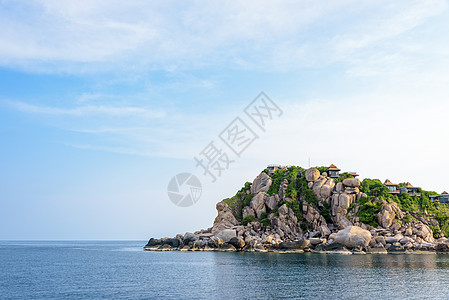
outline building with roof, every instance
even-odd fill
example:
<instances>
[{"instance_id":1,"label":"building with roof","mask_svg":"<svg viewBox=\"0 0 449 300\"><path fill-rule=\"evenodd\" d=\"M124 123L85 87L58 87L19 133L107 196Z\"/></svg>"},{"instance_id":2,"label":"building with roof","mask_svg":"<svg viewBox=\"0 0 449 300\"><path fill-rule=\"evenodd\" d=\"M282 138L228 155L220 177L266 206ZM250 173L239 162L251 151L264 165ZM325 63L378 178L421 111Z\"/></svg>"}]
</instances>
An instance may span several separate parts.
<instances>
[{"instance_id":1,"label":"building with roof","mask_svg":"<svg viewBox=\"0 0 449 300\"><path fill-rule=\"evenodd\" d=\"M267 168L270 174L274 174L274 172L280 169L282 169L286 168L286 166L275 164L271 164L267 166Z\"/></svg>"},{"instance_id":2,"label":"building with roof","mask_svg":"<svg viewBox=\"0 0 449 300\"><path fill-rule=\"evenodd\" d=\"M333 164L331 164L328 169L328 176L332 178L338 178L340 175L340 171L342 171Z\"/></svg>"},{"instance_id":3,"label":"building with roof","mask_svg":"<svg viewBox=\"0 0 449 300\"><path fill-rule=\"evenodd\" d=\"M389 179L386 179L385 183L384 181L384 185L389 189L389 193L392 194L399 195L401 191L399 185L397 184L392 183Z\"/></svg>"},{"instance_id":4,"label":"building with roof","mask_svg":"<svg viewBox=\"0 0 449 300\"><path fill-rule=\"evenodd\" d=\"M430 196L430 199L434 201L439 201L440 203L444 203L448 204L449 202L449 193L448 193L445 191L439 195Z\"/></svg>"},{"instance_id":5,"label":"building with roof","mask_svg":"<svg viewBox=\"0 0 449 300\"><path fill-rule=\"evenodd\" d=\"M421 196L420 189L422 188L412 186L410 182L407 182L405 186L400 188L401 195L403 193L407 193L411 196Z\"/></svg>"}]
</instances>

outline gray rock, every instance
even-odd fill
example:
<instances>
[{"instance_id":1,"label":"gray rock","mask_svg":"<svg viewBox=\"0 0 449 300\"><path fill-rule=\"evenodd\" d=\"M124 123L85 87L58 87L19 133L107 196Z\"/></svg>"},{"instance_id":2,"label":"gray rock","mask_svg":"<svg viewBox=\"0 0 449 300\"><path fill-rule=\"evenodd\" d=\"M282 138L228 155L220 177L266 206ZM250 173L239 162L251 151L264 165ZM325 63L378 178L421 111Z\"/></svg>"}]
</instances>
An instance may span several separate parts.
<instances>
[{"instance_id":1,"label":"gray rock","mask_svg":"<svg viewBox=\"0 0 449 300\"><path fill-rule=\"evenodd\" d=\"M357 178L346 178L348 179L344 179L343 182L342 182L345 187L353 187L351 188L359 187L360 185L360 180Z\"/></svg>"},{"instance_id":2,"label":"gray rock","mask_svg":"<svg viewBox=\"0 0 449 300\"><path fill-rule=\"evenodd\" d=\"M412 242L412 239L408 237L404 237L398 241L403 245L408 244L406 243Z\"/></svg>"},{"instance_id":3,"label":"gray rock","mask_svg":"<svg viewBox=\"0 0 449 300\"><path fill-rule=\"evenodd\" d=\"M305 176L307 181L309 182L313 182L317 180L320 176L320 173L318 169L314 168L311 168L307 170Z\"/></svg>"},{"instance_id":4,"label":"gray rock","mask_svg":"<svg viewBox=\"0 0 449 300\"><path fill-rule=\"evenodd\" d=\"M256 216L256 215L254 211L251 207L247 206L243 208L242 213L242 217L245 218L250 215L254 217Z\"/></svg>"},{"instance_id":5,"label":"gray rock","mask_svg":"<svg viewBox=\"0 0 449 300\"><path fill-rule=\"evenodd\" d=\"M338 206L346 210L347 210L352 202L351 199L350 195L343 193L342 195L341 193L338 199Z\"/></svg>"},{"instance_id":6,"label":"gray rock","mask_svg":"<svg viewBox=\"0 0 449 300\"><path fill-rule=\"evenodd\" d=\"M337 193L341 193L342 192L344 188L343 189L343 185L340 181L339 183L337 183L336 187L336 191Z\"/></svg>"},{"instance_id":7,"label":"gray rock","mask_svg":"<svg viewBox=\"0 0 449 300\"><path fill-rule=\"evenodd\" d=\"M217 203L216 207L218 214L214 221L214 222L213 226L211 230L212 234L215 234L225 229L231 228L239 223L236 219L228 205L224 202L222 201Z\"/></svg>"},{"instance_id":8,"label":"gray rock","mask_svg":"<svg viewBox=\"0 0 449 300\"><path fill-rule=\"evenodd\" d=\"M227 229L220 231L217 235L216 233L216 237L221 239L224 243L228 243L232 238L237 237L236 230L232 229Z\"/></svg>"},{"instance_id":9,"label":"gray rock","mask_svg":"<svg viewBox=\"0 0 449 300\"><path fill-rule=\"evenodd\" d=\"M380 211L377 215L377 220L380 226L387 228L391 226L396 216L395 212L392 207L393 206L389 203L385 203L381 206Z\"/></svg>"},{"instance_id":10,"label":"gray rock","mask_svg":"<svg viewBox=\"0 0 449 300\"><path fill-rule=\"evenodd\" d=\"M199 236L189 232L186 232L183 237L183 243L186 245L188 245L191 241L195 241L199 239Z\"/></svg>"},{"instance_id":11,"label":"gray rock","mask_svg":"<svg viewBox=\"0 0 449 300\"><path fill-rule=\"evenodd\" d=\"M323 250L327 251L340 252L346 252L349 250L343 244L336 242L326 245L324 245Z\"/></svg>"},{"instance_id":12,"label":"gray rock","mask_svg":"<svg viewBox=\"0 0 449 300\"><path fill-rule=\"evenodd\" d=\"M314 246L322 243L326 241L325 239L315 238L310 238L309 240L310 244Z\"/></svg>"},{"instance_id":13,"label":"gray rock","mask_svg":"<svg viewBox=\"0 0 449 300\"><path fill-rule=\"evenodd\" d=\"M257 218L260 218L261 214L265 212L266 212L265 203L265 199L268 198L268 194L264 192L259 192L259 193L255 195L252 199L250 203L250 207L254 210L255 213Z\"/></svg>"},{"instance_id":14,"label":"gray rock","mask_svg":"<svg viewBox=\"0 0 449 300\"><path fill-rule=\"evenodd\" d=\"M173 248L177 248L181 246L183 246L183 241L179 239L175 238L168 238L170 239L166 239L163 241L163 245L169 245Z\"/></svg>"},{"instance_id":15,"label":"gray rock","mask_svg":"<svg viewBox=\"0 0 449 300\"><path fill-rule=\"evenodd\" d=\"M367 248L372 236L370 232L357 226L349 226L344 229L337 232L335 238L335 242L340 243L351 249L357 247Z\"/></svg>"},{"instance_id":16,"label":"gray rock","mask_svg":"<svg viewBox=\"0 0 449 300\"><path fill-rule=\"evenodd\" d=\"M393 237L385 237L385 242L391 244L395 243L399 240L397 238Z\"/></svg>"},{"instance_id":17,"label":"gray rock","mask_svg":"<svg viewBox=\"0 0 449 300\"><path fill-rule=\"evenodd\" d=\"M269 189L271 185L272 181L271 179L266 173L262 172L255 178L251 186L251 192L252 194L256 194L262 192L267 192Z\"/></svg>"},{"instance_id":18,"label":"gray rock","mask_svg":"<svg viewBox=\"0 0 449 300\"><path fill-rule=\"evenodd\" d=\"M272 210L276 208L279 202L279 197L276 193L275 195L267 197L265 200L265 204L270 212Z\"/></svg>"},{"instance_id":19,"label":"gray rock","mask_svg":"<svg viewBox=\"0 0 449 300\"><path fill-rule=\"evenodd\" d=\"M388 252L391 253L399 252L400 253L405 252L406 250L403 246L398 243L396 243L392 245L388 248Z\"/></svg>"},{"instance_id":20,"label":"gray rock","mask_svg":"<svg viewBox=\"0 0 449 300\"><path fill-rule=\"evenodd\" d=\"M377 236L376 238L375 236L375 241L378 243L382 244L384 246L386 245L386 241L384 237L382 236Z\"/></svg>"},{"instance_id":21,"label":"gray rock","mask_svg":"<svg viewBox=\"0 0 449 300\"><path fill-rule=\"evenodd\" d=\"M449 243L447 242L441 242L436 244L435 249L438 253L449 253Z\"/></svg>"},{"instance_id":22,"label":"gray rock","mask_svg":"<svg viewBox=\"0 0 449 300\"><path fill-rule=\"evenodd\" d=\"M306 248L310 243L310 241L308 240L301 240L299 241L285 242L281 242L279 245L279 249L284 250L302 250Z\"/></svg>"},{"instance_id":23,"label":"gray rock","mask_svg":"<svg viewBox=\"0 0 449 300\"><path fill-rule=\"evenodd\" d=\"M245 246L245 241L240 237L234 237L230 239L228 243L232 245L237 249L241 249L242 248Z\"/></svg>"}]
</instances>

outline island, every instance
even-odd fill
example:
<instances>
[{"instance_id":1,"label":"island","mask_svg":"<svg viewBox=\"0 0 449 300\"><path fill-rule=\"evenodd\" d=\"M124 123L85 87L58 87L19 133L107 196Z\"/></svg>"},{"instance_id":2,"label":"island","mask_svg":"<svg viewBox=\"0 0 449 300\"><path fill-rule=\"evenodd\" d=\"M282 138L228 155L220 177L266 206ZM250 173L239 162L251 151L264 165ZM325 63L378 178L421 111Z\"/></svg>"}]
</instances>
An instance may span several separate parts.
<instances>
[{"instance_id":1,"label":"island","mask_svg":"<svg viewBox=\"0 0 449 300\"><path fill-rule=\"evenodd\" d=\"M378 179L366 179L360 181L356 172L343 172L333 164L328 167L304 168L296 166L268 165L252 182L247 182L233 197L222 200L215 205L218 213L212 227L191 233L179 234L172 238L151 238L145 246L143 250L154 251L202 251L291 252L307 252L353 254L374 253L378 254L397 253L449 253L449 195L445 192L440 194L414 186L409 182L395 184L387 179L383 182Z\"/></svg>"}]
</instances>

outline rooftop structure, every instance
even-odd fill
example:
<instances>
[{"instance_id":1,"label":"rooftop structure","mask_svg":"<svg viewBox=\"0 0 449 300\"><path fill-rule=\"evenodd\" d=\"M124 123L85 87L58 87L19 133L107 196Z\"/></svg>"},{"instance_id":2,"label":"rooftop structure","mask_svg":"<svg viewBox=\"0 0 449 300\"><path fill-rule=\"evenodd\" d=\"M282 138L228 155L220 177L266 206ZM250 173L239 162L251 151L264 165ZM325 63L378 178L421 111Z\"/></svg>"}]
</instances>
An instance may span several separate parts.
<instances>
[{"instance_id":1,"label":"rooftop structure","mask_svg":"<svg viewBox=\"0 0 449 300\"><path fill-rule=\"evenodd\" d=\"M407 193L411 196L421 196L421 193L419 192L420 188L419 187L415 187L409 182L407 182L405 186L400 188L401 193Z\"/></svg>"},{"instance_id":2,"label":"rooftop structure","mask_svg":"<svg viewBox=\"0 0 449 300\"><path fill-rule=\"evenodd\" d=\"M328 169L328 176L332 178L337 178L340 176L339 172L342 171L333 164L331 164Z\"/></svg>"},{"instance_id":3,"label":"rooftop structure","mask_svg":"<svg viewBox=\"0 0 449 300\"><path fill-rule=\"evenodd\" d=\"M439 195L430 196L430 198L434 201L439 201L440 203L444 203L448 204L449 202L449 194L445 191Z\"/></svg>"},{"instance_id":4,"label":"rooftop structure","mask_svg":"<svg viewBox=\"0 0 449 300\"><path fill-rule=\"evenodd\" d=\"M397 184L392 183L389 179L386 179L386 182L385 180L384 185L389 189L389 193L392 194L400 194L400 192L399 185Z\"/></svg>"},{"instance_id":5,"label":"rooftop structure","mask_svg":"<svg viewBox=\"0 0 449 300\"><path fill-rule=\"evenodd\" d=\"M286 166L275 164L271 164L267 166L267 168L270 174L273 174L276 170L286 168Z\"/></svg>"}]
</instances>

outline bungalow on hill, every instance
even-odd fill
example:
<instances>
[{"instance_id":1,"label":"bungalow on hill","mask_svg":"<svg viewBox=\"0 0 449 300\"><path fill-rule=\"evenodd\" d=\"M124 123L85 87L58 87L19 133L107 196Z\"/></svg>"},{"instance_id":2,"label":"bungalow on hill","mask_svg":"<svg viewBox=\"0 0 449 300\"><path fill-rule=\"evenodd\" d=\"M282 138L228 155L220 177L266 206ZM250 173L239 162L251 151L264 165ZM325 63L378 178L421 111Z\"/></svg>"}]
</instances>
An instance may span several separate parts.
<instances>
[{"instance_id":1,"label":"bungalow on hill","mask_svg":"<svg viewBox=\"0 0 449 300\"><path fill-rule=\"evenodd\" d=\"M442 194L438 195L430 196L430 199L434 201L439 201L440 203L444 203L448 204L449 202L449 192L448 194L445 190Z\"/></svg>"},{"instance_id":2,"label":"bungalow on hill","mask_svg":"<svg viewBox=\"0 0 449 300\"><path fill-rule=\"evenodd\" d=\"M275 173L274 172L280 169L282 169L286 167L284 166L275 164L271 164L267 166L267 168L269 172L271 175Z\"/></svg>"},{"instance_id":3,"label":"bungalow on hill","mask_svg":"<svg viewBox=\"0 0 449 300\"><path fill-rule=\"evenodd\" d=\"M400 194L400 188L398 184L396 184L392 183L389 179L385 179L387 180L384 183L384 184L389 190L390 195L391 194L398 195Z\"/></svg>"},{"instance_id":4,"label":"bungalow on hill","mask_svg":"<svg viewBox=\"0 0 449 300\"><path fill-rule=\"evenodd\" d=\"M401 195L403 193L407 193L411 196L421 196L420 191L419 193L420 188L419 187L415 187L410 184L410 182L407 182L405 186L400 188Z\"/></svg>"},{"instance_id":5,"label":"bungalow on hill","mask_svg":"<svg viewBox=\"0 0 449 300\"><path fill-rule=\"evenodd\" d=\"M332 178L337 178L340 176L339 172L342 171L333 164L331 164L328 169L328 176Z\"/></svg>"}]
</instances>

